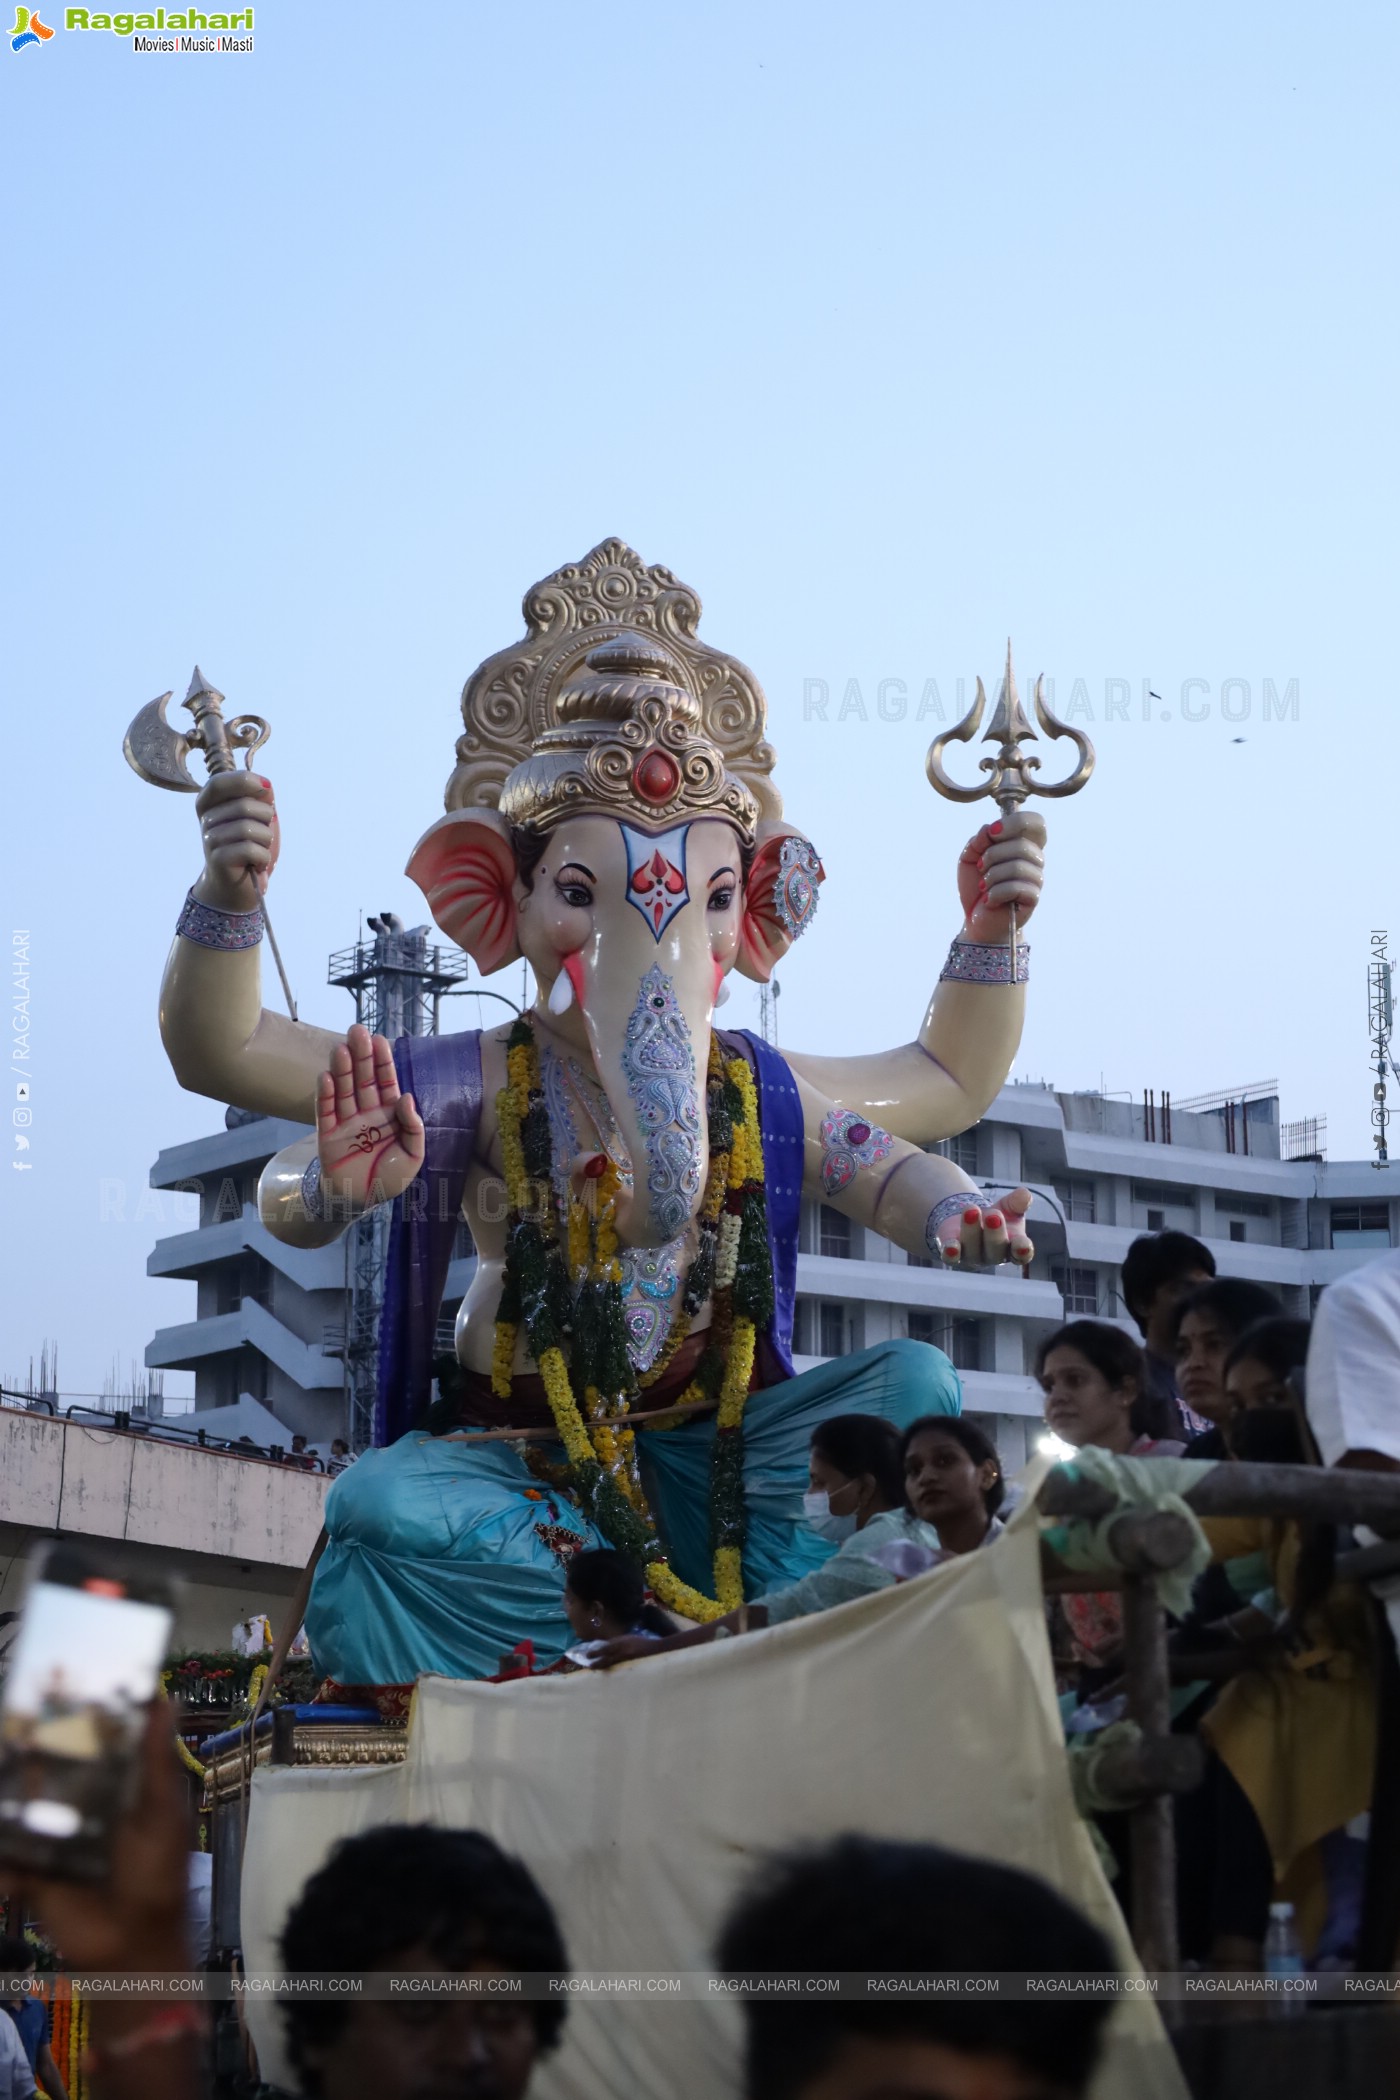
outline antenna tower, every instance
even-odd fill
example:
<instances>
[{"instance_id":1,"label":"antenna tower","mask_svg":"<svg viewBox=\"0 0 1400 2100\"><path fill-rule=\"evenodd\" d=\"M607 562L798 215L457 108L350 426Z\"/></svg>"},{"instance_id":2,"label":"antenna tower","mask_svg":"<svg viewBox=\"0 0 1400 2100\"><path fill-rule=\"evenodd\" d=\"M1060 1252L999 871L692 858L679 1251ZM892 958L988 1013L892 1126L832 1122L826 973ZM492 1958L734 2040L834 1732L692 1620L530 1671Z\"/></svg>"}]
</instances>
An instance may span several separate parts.
<instances>
[{"instance_id":1,"label":"antenna tower","mask_svg":"<svg viewBox=\"0 0 1400 2100\"><path fill-rule=\"evenodd\" d=\"M1385 930L1372 929L1371 934L1371 955L1368 967L1368 1023L1371 1040L1374 1072L1371 1115L1376 1156L1372 1164L1380 1169L1388 1165L1387 1128L1390 1117L1387 1101L1387 1074L1396 1069L1390 1055L1390 1039L1393 1025L1392 964L1388 956L1388 936Z\"/></svg>"}]
</instances>

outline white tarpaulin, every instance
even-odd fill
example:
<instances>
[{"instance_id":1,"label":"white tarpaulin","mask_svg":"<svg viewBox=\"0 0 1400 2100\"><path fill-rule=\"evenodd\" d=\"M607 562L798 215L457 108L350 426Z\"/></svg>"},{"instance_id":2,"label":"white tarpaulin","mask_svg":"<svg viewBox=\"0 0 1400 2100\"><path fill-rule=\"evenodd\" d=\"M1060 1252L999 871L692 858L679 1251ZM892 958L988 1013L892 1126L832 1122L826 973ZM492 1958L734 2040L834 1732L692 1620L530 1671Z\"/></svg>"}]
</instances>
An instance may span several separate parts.
<instances>
[{"instance_id":1,"label":"white tarpaulin","mask_svg":"<svg viewBox=\"0 0 1400 2100\"><path fill-rule=\"evenodd\" d=\"M243 1949L248 1972L274 1972L276 1939L291 1901L339 1837L391 1819L480 1828L529 1864L558 1910L573 1966L586 1971L704 1972L717 1927L744 1877L768 1850L850 1831L941 1842L1037 1872L1082 1906L1133 1960L1115 1903L1071 1798L1043 1617L1035 1517L1028 1508L994 1545L872 1597L764 1632L620 1669L495 1686L433 1678L420 1681L406 1762L379 1770L261 1769L254 1782L243 1884ZM536 2081L541 2100L734 2100L740 2011L724 2001L647 2002L573 2002L562 2047ZM1122 2005L1094 2100L1186 2100L1186 2089L1152 2006L1146 2001ZM265 2078L288 2084L276 2011L258 2004L250 2016Z\"/></svg>"}]
</instances>

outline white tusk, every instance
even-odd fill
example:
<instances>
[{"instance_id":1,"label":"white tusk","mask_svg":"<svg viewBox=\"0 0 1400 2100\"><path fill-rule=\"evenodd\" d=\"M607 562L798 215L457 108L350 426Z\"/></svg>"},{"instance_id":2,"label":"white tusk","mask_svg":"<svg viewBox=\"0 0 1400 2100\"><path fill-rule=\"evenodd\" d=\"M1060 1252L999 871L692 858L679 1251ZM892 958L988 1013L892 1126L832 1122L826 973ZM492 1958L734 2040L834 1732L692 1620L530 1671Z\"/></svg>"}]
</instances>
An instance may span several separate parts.
<instances>
[{"instance_id":1,"label":"white tusk","mask_svg":"<svg viewBox=\"0 0 1400 2100\"><path fill-rule=\"evenodd\" d=\"M556 1016L562 1015L574 1004L574 989L567 971L561 969L558 974L548 996L547 1005L549 1012Z\"/></svg>"},{"instance_id":2,"label":"white tusk","mask_svg":"<svg viewBox=\"0 0 1400 2100\"><path fill-rule=\"evenodd\" d=\"M723 1005L729 1000L731 988L726 978L721 980L715 996L715 1007L717 1008Z\"/></svg>"}]
</instances>

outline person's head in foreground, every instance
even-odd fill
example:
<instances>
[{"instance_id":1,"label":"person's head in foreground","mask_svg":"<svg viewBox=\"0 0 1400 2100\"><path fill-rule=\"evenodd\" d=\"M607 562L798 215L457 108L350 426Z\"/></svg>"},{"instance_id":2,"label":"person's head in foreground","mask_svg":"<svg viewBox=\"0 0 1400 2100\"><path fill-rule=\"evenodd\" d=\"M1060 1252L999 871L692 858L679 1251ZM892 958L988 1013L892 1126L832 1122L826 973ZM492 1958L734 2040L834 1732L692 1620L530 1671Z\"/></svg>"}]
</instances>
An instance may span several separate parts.
<instances>
[{"instance_id":1,"label":"person's head in foreground","mask_svg":"<svg viewBox=\"0 0 1400 2100\"><path fill-rule=\"evenodd\" d=\"M744 1894L720 1935L716 1967L727 1977L790 1976L811 1971L860 1975L1039 1972L1112 1975L1116 1967L1106 1937L1046 1883L1022 1871L928 1845L846 1836L825 1846L775 1859ZM1095 2067L1110 2003L1088 1994L1018 2003L1002 1997L893 1996L887 2001L851 1998L749 1998L745 2003L745 2100L1081 2100Z\"/></svg>"},{"instance_id":2,"label":"person's head in foreground","mask_svg":"<svg viewBox=\"0 0 1400 2100\"><path fill-rule=\"evenodd\" d=\"M566 1972L567 1957L553 1911L527 1869L481 1833L389 1824L341 1842L307 1883L288 1917L281 1940L282 1966L287 1973L499 1976ZM288 2050L302 2093L312 2100L522 2100L539 2057L556 2047L566 2010L564 2000L404 1993L355 2003L284 2000Z\"/></svg>"},{"instance_id":3,"label":"person's head in foreground","mask_svg":"<svg viewBox=\"0 0 1400 2100\"><path fill-rule=\"evenodd\" d=\"M1146 1347L1156 1358L1171 1361L1173 1341L1173 1319L1177 1305L1188 1293L1214 1278L1217 1269L1212 1254L1200 1241L1187 1233L1173 1230L1137 1237L1130 1246L1121 1267L1121 1287L1127 1310L1139 1328Z\"/></svg>"},{"instance_id":4,"label":"person's head in foreground","mask_svg":"<svg viewBox=\"0 0 1400 2100\"><path fill-rule=\"evenodd\" d=\"M1122 1455L1131 1452L1142 1439L1161 1441L1177 1426L1172 1408L1149 1393L1142 1350L1119 1328L1090 1318L1069 1322L1049 1336L1036 1353L1036 1375L1044 1396L1044 1417L1048 1430L1075 1448L1092 1446Z\"/></svg>"},{"instance_id":5,"label":"person's head in foreground","mask_svg":"<svg viewBox=\"0 0 1400 2100\"><path fill-rule=\"evenodd\" d=\"M906 1499L914 1515L936 1529L941 1547L955 1554L971 1551L984 1542L1005 1497L1005 1479L996 1446L980 1427L963 1416L925 1416L911 1425L902 1439Z\"/></svg>"},{"instance_id":6,"label":"person's head in foreground","mask_svg":"<svg viewBox=\"0 0 1400 2100\"><path fill-rule=\"evenodd\" d=\"M1227 1417L1231 1406L1225 1387L1225 1362L1234 1344L1254 1322L1279 1317L1283 1311L1278 1297L1261 1285L1239 1278L1222 1278L1198 1288L1180 1302L1174 1315L1173 1343L1178 1389L1184 1402L1194 1413L1219 1426Z\"/></svg>"},{"instance_id":7,"label":"person's head in foreground","mask_svg":"<svg viewBox=\"0 0 1400 2100\"><path fill-rule=\"evenodd\" d=\"M654 1633L664 1638L676 1630L659 1608L647 1601L644 1575L633 1560L616 1549L602 1548L578 1552L569 1562L564 1591L564 1609L574 1634L582 1641L623 1638L638 1631Z\"/></svg>"},{"instance_id":8,"label":"person's head in foreground","mask_svg":"<svg viewBox=\"0 0 1400 2100\"><path fill-rule=\"evenodd\" d=\"M875 1516L904 1507L903 1471L898 1431L884 1418L866 1414L847 1414L826 1419L812 1434L809 1453L809 1492L804 1498L804 1514L819 1536L838 1544L865 1527Z\"/></svg>"}]
</instances>

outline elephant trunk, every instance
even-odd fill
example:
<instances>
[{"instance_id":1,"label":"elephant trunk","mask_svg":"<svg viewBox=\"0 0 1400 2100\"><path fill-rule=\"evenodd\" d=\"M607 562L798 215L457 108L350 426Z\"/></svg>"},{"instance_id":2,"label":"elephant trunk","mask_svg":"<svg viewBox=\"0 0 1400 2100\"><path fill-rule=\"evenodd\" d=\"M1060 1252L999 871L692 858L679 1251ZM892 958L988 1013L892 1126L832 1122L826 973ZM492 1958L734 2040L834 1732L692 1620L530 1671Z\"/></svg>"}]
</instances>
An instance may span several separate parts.
<instances>
[{"instance_id":1,"label":"elephant trunk","mask_svg":"<svg viewBox=\"0 0 1400 2100\"><path fill-rule=\"evenodd\" d=\"M618 1204L618 1232L625 1244L641 1248L658 1247L679 1236L700 1211L710 1162L704 1093L716 971L707 947L692 959L675 939L658 943L637 976L637 955L608 955L605 942L570 959L569 964L598 1071L632 1165L633 1189Z\"/></svg>"}]
</instances>

